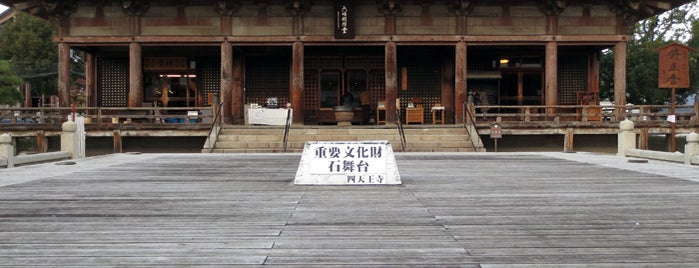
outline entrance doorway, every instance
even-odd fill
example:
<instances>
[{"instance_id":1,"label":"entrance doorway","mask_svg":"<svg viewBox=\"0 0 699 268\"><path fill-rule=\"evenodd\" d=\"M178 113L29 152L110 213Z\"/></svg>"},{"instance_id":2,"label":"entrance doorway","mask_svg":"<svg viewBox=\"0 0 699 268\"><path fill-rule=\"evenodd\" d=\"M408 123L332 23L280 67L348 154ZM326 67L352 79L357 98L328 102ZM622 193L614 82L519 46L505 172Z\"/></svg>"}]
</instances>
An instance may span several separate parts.
<instances>
[{"instance_id":1,"label":"entrance doorway","mask_svg":"<svg viewBox=\"0 0 699 268\"><path fill-rule=\"evenodd\" d=\"M144 73L144 101L156 104L161 107L195 107L201 104L201 97L196 78L196 74L188 72L184 73L165 72L159 73Z\"/></svg>"},{"instance_id":2,"label":"entrance doorway","mask_svg":"<svg viewBox=\"0 0 699 268\"><path fill-rule=\"evenodd\" d=\"M341 73L338 70L333 72L325 72L320 75L321 93L321 108L331 108L335 106L341 105L340 95L344 94L341 84L342 85Z\"/></svg>"},{"instance_id":3,"label":"entrance doorway","mask_svg":"<svg viewBox=\"0 0 699 268\"><path fill-rule=\"evenodd\" d=\"M370 112L375 110L376 104L385 99L385 77L383 56L376 55L379 51L372 47L365 47L353 49L343 48L314 47L313 49L309 48L304 64L304 121L308 124L336 124L333 107L347 105L354 107L354 114L353 123L359 123L363 121L360 103L360 94L364 89L370 94ZM328 55L330 54L349 54L347 55ZM347 94L347 98L342 97Z\"/></svg>"},{"instance_id":4,"label":"entrance doorway","mask_svg":"<svg viewBox=\"0 0 699 268\"><path fill-rule=\"evenodd\" d=\"M500 105L515 105L519 106L528 105L541 105L544 103L542 91L543 91L543 73L540 71L526 71L521 70L517 71L507 71L502 73L502 81L500 91Z\"/></svg>"}]
</instances>

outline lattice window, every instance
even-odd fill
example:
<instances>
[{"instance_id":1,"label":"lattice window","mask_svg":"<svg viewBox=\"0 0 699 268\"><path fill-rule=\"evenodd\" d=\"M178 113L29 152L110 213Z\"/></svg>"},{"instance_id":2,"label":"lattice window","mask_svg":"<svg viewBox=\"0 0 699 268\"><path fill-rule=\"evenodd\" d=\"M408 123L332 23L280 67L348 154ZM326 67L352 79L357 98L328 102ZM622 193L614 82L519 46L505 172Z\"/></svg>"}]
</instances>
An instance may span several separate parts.
<instances>
[{"instance_id":1,"label":"lattice window","mask_svg":"<svg viewBox=\"0 0 699 268\"><path fill-rule=\"evenodd\" d=\"M424 59L412 59L405 62L399 67L407 67L407 79L408 85L407 90L402 90L402 85L399 84L399 95L401 99L401 110L403 111L413 97L421 97L423 102L423 107L425 111L423 115L425 122L431 121L431 108L436 104L441 104L441 64L439 59ZM402 77L399 77L399 81L403 81ZM399 76L402 74L399 71Z\"/></svg>"},{"instance_id":2,"label":"lattice window","mask_svg":"<svg viewBox=\"0 0 699 268\"><path fill-rule=\"evenodd\" d=\"M385 73L383 69L380 70L375 70L370 72L368 79L369 88L369 92L371 96L371 107L376 107L378 100L385 100L385 83L386 85L385 77Z\"/></svg>"},{"instance_id":3,"label":"lattice window","mask_svg":"<svg viewBox=\"0 0 699 268\"><path fill-rule=\"evenodd\" d=\"M360 57L347 57L345 67L349 69L368 69L366 70L375 69L384 69L384 58L379 56L364 56Z\"/></svg>"},{"instance_id":4,"label":"lattice window","mask_svg":"<svg viewBox=\"0 0 699 268\"><path fill-rule=\"evenodd\" d=\"M290 75L290 59L287 57L251 57L246 60L246 71L247 75L246 88L246 103L257 103L263 106L266 102L267 98L276 97L280 106L290 101L289 95L290 83L289 79Z\"/></svg>"},{"instance_id":5,"label":"lattice window","mask_svg":"<svg viewBox=\"0 0 699 268\"><path fill-rule=\"evenodd\" d=\"M310 70L331 69L342 69L342 58L339 56L313 57L305 57L304 68L306 70Z\"/></svg>"},{"instance_id":6,"label":"lattice window","mask_svg":"<svg viewBox=\"0 0 699 268\"><path fill-rule=\"evenodd\" d=\"M99 106L104 107L124 107L128 106L128 94L129 72L129 62L128 58L99 58L97 66L97 86L98 90L97 101Z\"/></svg>"},{"instance_id":7,"label":"lattice window","mask_svg":"<svg viewBox=\"0 0 699 268\"><path fill-rule=\"evenodd\" d=\"M317 113L320 107L320 92L319 77L318 72L314 71L305 71L304 76L304 118L317 117Z\"/></svg>"},{"instance_id":8,"label":"lattice window","mask_svg":"<svg viewBox=\"0 0 699 268\"><path fill-rule=\"evenodd\" d=\"M584 56L577 56L567 55L569 56L559 57L558 70L559 105L577 105L577 92L582 91L587 91L587 58Z\"/></svg>"},{"instance_id":9,"label":"lattice window","mask_svg":"<svg viewBox=\"0 0 699 268\"><path fill-rule=\"evenodd\" d=\"M220 92L221 82L220 60L217 58L198 58L197 61L197 76L200 80L203 103L208 103L208 97L209 93L213 93L217 94Z\"/></svg>"}]
</instances>

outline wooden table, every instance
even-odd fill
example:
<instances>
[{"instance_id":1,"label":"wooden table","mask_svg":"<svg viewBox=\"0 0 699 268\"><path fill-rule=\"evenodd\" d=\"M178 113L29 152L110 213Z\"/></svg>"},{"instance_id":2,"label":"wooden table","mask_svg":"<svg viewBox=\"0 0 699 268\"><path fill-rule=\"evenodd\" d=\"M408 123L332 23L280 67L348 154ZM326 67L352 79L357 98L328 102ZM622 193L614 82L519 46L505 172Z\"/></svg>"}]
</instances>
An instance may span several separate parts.
<instances>
[{"instance_id":1,"label":"wooden table","mask_svg":"<svg viewBox=\"0 0 699 268\"><path fill-rule=\"evenodd\" d=\"M441 124L445 124L444 123L445 114L444 116L445 107L441 106L436 106L431 108L432 122L432 124L437 124L437 123Z\"/></svg>"},{"instance_id":2,"label":"wooden table","mask_svg":"<svg viewBox=\"0 0 699 268\"><path fill-rule=\"evenodd\" d=\"M424 123L424 108L420 107L410 107L406 108L406 124L415 123L425 124Z\"/></svg>"}]
</instances>

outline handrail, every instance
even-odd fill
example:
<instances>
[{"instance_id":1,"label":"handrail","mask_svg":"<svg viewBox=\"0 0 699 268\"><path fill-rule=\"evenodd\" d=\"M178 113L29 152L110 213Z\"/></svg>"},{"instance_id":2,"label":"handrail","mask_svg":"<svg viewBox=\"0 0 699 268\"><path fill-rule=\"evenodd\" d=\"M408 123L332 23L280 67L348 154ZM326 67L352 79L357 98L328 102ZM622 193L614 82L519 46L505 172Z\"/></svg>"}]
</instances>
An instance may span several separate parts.
<instances>
[{"instance_id":1,"label":"handrail","mask_svg":"<svg viewBox=\"0 0 699 268\"><path fill-rule=\"evenodd\" d=\"M214 119L211 127L207 136L207 140L205 143L205 149L209 149L208 153L212 153L215 147L215 144L220 133L221 128L222 124L222 118L223 113L222 113L224 102L216 103L214 114ZM215 135L212 136L214 131L215 128Z\"/></svg>"},{"instance_id":2,"label":"handrail","mask_svg":"<svg viewBox=\"0 0 699 268\"><path fill-rule=\"evenodd\" d=\"M84 112L84 117L93 119L93 123L103 124L105 120L114 118L129 119L141 119L147 121L144 123L161 123L162 117L185 119L189 117L185 112L193 110L204 110L211 109L211 107L77 107L78 111ZM25 123L30 124L61 123L67 120L67 116L72 112L72 107L0 107L0 123ZM173 111L173 114L160 114L161 111ZM187 119L182 121L190 122Z\"/></svg>"},{"instance_id":3,"label":"handrail","mask_svg":"<svg viewBox=\"0 0 699 268\"><path fill-rule=\"evenodd\" d=\"M462 118L463 118L463 126L466 130L468 135L471 142L474 147L474 151L477 152L480 150L480 144L481 146L480 137L478 134L478 131L476 127L474 118L472 113L466 102L462 103L464 114ZM471 132L471 127L476 133L476 137L477 135L478 139L474 141L474 138ZM467 122L471 123L467 125Z\"/></svg>"},{"instance_id":4,"label":"handrail","mask_svg":"<svg viewBox=\"0 0 699 268\"><path fill-rule=\"evenodd\" d=\"M285 126L283 141L283 152L287 152L288 137L291 125L291 109L287 109L287 115L286 119Z\"/></svg>"},{"instance_id":5,"label":"handrail","mask_svg":"<svg viewBox=\"0 0 699 268\"><path fill-rule=\"evenodd\" d=\"M475 117L495 121L520 121L531 122L562 121L571 121L590 122L595 121L618 122L627 119L634 121L657 122L665 122L670 114L670 105L623 105L619 106L609 105L511 105L480 105L474 107L482 112L472 115ZM677 112L675 113L677 122L696 122L699 118L699 105L676 105Z\"/></svg>"},{"instance_id":6,"label":"handrail","mask_svg":"<svg viewBox=\"0 0 699 268\"><path fill-rule=\"evenodd\" d=\"M396 123L399 133L401 144L402 151L406 151L406 140L404 130L401 121L400 112L397 108L395 112L396 116Z\"/></svg>"}]
</instances>

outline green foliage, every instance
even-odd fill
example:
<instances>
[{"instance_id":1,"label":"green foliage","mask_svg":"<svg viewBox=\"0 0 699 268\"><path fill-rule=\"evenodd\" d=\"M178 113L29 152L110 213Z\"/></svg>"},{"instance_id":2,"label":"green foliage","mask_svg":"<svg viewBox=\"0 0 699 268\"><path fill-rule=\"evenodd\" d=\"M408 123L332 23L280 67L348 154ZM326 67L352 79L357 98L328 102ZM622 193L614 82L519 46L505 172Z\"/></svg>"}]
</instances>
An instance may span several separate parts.
<instances>
[{"instance_id":1,"label":"green foliage","mask_svg":"<svg viewBox=\"0 0 699 268\"><path fill-rule=\"evenodd\" d=\"M674 9L661 15L652 17L637 23L633 29L633 39L627 43L627 64L626 68L627 80L627 102L635 104L664 104L670 102L670 89L658 89L658 48L670 43L686 43L696 48L699 42L699 28L695 11L699 5L696 1L679 8ZM603 51L600 62L600 98L614 100L614 51ZM696 56L696 51L690 59L691 84L690 89L677 89L677 99L680 104L689 96L697 92L699 75L697 71Z\"/></svg>"},{"instance_id":2,"label":"green foliage","mask_svg":"<svg viewBox=\"0 0 699 268\"><path fill-rule=\"evenodd\" d=\"M687 43L687 45L691 47L695 50L690 53L690 82L694 90L688 93L696 92L695 93L699 92L699 20L695 20L691 27L691 36ZM695 100L699 102L699 99Z\"/></svg>"},{"instance_id":3,"label":"green foliage","mask_svg":"<svg viewBox=\"0 0 699 268\"><path fill-rule=\"evenodd\" d=\"M21 85L22 81L14 72L11 67L8 61L0 60L0 104L9 105L14 105L23 100L22 94L18 90L18 86Z\"/></svg>"},{"instance_id":4,"label":"green foliage","mask_svg":"<svg viewBox=\"0 0 699 268\"><path fill-rule=\"evenodd\" d=\"M9 60L15 68L18 75L30 83L32 90L41 94L50 95L56 94L57 90L57 45L51 41L54 33L53 28L50 23L44 20L19 12L16 16L14 22L8 22L4 24L0 33L0 59Z\"/></svg>"}]
</instances>

